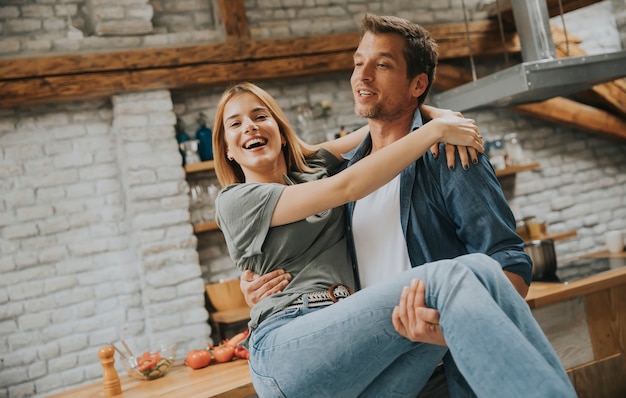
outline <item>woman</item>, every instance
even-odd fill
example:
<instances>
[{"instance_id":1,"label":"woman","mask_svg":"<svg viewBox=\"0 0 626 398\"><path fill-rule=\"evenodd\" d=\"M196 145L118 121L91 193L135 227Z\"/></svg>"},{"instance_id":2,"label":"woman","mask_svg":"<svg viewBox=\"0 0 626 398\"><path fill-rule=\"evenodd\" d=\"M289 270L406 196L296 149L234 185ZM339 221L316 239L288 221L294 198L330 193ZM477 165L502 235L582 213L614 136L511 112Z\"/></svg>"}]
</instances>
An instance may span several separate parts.
<instances>
[{"instance_id":1,"label":"woman","mask_svg":"<svg viewBox=\"0 0 626 398\"><path fill-rule=\"evenodd\" d=\"M473 255L424 265L353 294L354 277L344 235L344 203L361 198L384 184L425 153L430 146L439 141L468 146L482 152L481 140L473 120L451 116L435 119L424 125L417 134L411 134L333 176L331 172L340 166L344 143L330 143L315 152L298 140L274 99L257 86L245 82L225 91L217 110L213 141L216 157L216 171L223 188L216 203L218 224L224 233L230 254L240 269L250 269L261 275L280 266L293 276L287 288L262 300L252 309L249 341L251 374L256 391L261 396L416 396L449 348L457 363L478 364L464 376L470 385L487 395L532 396L532 387L537 389L537 396L575 396L557 357L522 299L506 279L499 265L485 255ZM442 314L439 323L445 339L414 342L408 330L399 335L391 321L394 308L409 325L415 309L428 312L427 305ZM511 334L518 340L520 333L525 344L507 345ZM414 370L411 377L397 377L401 368ZM489 324L478 331L471 326L486 320Z\"/></svg>"}]
</instances>

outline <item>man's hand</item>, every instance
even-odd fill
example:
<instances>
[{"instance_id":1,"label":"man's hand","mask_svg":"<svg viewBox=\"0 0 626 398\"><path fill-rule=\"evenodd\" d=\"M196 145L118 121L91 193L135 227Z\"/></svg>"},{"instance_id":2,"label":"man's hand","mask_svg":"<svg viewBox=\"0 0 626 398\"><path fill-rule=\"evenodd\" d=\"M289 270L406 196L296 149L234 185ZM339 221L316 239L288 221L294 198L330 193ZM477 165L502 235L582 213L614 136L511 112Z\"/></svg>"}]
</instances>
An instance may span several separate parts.
<instances>
[{"instance_id":1,"label":"man's hand","mask_svg":"<svg viewBox=\"0 0 626 398\"><path fill-rule=\"evenodd\" d=\"M412 341L447 346L445 339L439 325L440 316L438 311L425 306L425 285L423 281L413 280L410 286L404 288L400 300L399 306L395 307L392 316L392 322L396 331L401 335Z\"/></svg>"},{"instance_id":2,"label":"man's hand","mask_svg":"<svg viewBox=\"0 0 626 398\"><path fill-rule=\"evenodd\" d=\"M518 293L524 298L525 298L528 293L529 289L529 287L521 276L517 274L504 270L504 272L507 277L511 282Z\"/></svg>"},{"instance_id":3,"label":"man's hand","mask_svg":"<svg viewBox=\"0 0 626 398\"><path fill-rule=\"evenodd\" d=\"M288 284L291 279L291 274L287 273L282 269L278 269L262 276L260 276L249 270L244 271L240 277L240 288L248 305L252 307L262 299L275 293L282 291Z\"/></svg>"}]
</instances>

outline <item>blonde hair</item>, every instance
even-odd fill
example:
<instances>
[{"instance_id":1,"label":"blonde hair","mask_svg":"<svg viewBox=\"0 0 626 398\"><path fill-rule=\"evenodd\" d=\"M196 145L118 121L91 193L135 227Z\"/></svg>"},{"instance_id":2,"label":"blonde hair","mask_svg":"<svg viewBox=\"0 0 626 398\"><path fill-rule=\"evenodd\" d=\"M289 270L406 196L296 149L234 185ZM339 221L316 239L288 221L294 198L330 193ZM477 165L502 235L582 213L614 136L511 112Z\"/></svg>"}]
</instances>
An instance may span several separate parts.
<instances>
[{"instance_id":1,"label":"blonde hair","mask_svg":"<svg viewBox=\"0 0 626 398\"><path fill-rule=\"evenodd\" d=\"M310 172L314 170L306 164L305 157L312 154L316 151L300 139L289 123L286 116L274 98L264 90L252 83L242 82L227 89L223 94L217 108L212 136L215 169L218 180L223 187L236 183L245 183L245 176L240 166L236 161L227 159L227 147L225 139L224 116L224 110L227 103L237 95L248 93L254 95L269 111L278 124L280 133L285 139L286 143L282 151L288 171L294 169L301 172Z\"/></svg>"}]
</instances>

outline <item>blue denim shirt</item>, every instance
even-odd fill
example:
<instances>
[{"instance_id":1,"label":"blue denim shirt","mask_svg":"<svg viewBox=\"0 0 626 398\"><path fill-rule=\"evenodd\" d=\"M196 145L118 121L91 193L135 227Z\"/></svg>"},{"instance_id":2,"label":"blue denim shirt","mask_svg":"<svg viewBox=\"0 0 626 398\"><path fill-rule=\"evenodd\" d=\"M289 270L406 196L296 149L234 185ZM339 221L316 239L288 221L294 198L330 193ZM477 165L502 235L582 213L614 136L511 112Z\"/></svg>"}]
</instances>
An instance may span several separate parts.
<instances>
[{"instance_id":1,"label":"blue denim shirt","mask_svg":"<svg viewBox=\"0 0 626 398\"><path fill-rule=\"evenodd\" d=\"M528 285L531 281L532 261L523 249L523 241L516 232L515 218L505 198L494 170L486 156L479 154L479 163L463 171L458 155L454 172L448 169L444 153L444 144L440 144L440 155L436 160L429 151L401 173L400 206L402 228L407 244L409 257L413 267L437 260L447 259L470 253L485 253L501 264L502 268L523 277ZM372 144L369 133L359 146L344 156L347 168L369 154ZM353 201L347 205L347 236L357 282L359 281L353 236L350 228L354 207ZM414 116L412 131L422 126L422 119L418 108Z\"/></svg>"}]
</instances>

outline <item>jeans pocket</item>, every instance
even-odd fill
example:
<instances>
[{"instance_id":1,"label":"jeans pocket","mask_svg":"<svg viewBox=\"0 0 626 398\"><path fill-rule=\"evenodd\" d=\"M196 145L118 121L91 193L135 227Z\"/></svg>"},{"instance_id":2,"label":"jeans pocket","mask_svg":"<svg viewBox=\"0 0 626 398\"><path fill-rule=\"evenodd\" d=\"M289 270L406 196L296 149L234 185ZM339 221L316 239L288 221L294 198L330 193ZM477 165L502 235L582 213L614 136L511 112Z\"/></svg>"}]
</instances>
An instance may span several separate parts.
<instances>
[{"instance_id":1,"label":"jeans pocket","mask_svg":"<svg viewBox=\"0 0 626 398\"><path fill-rule=\"evenodd\" d=\"M275 379L274 378L257 374L251 366L249 367L252 381L255 391L260 398L269 397L267 398L272 398L276 397L281 398L285 398L285 396L280 389Z\"/></svg>"}]
</instances>

